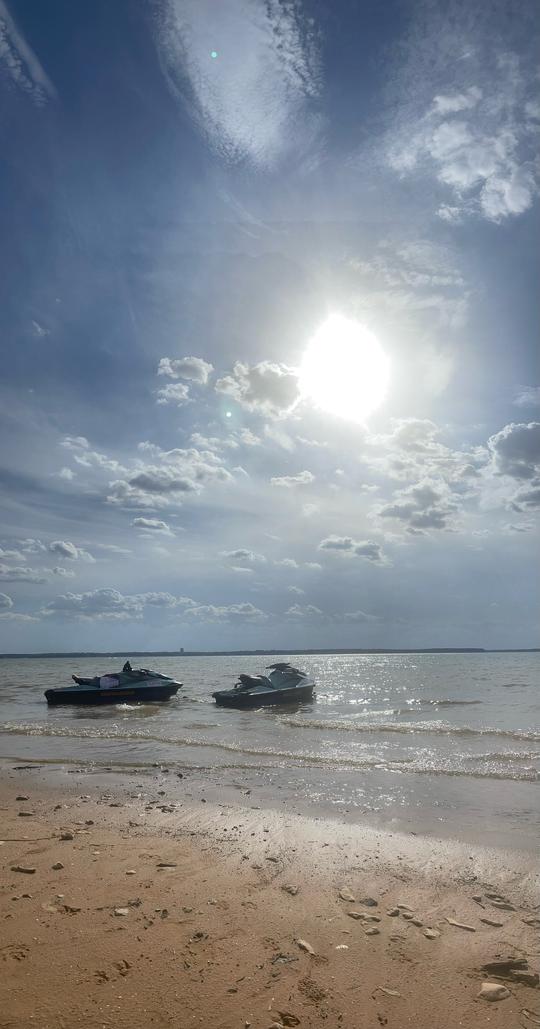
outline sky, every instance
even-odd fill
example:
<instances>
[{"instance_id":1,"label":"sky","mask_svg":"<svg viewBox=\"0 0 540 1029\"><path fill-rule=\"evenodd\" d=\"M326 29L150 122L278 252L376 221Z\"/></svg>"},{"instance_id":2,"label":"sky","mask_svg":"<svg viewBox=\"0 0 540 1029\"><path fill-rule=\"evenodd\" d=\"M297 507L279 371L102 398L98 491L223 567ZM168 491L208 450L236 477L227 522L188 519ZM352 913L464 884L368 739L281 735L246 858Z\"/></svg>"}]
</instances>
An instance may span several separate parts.
<instances>
[{"instance_id":1,"label":"sky","mask_svg":"<svg viewBox=\"0 0 540 1029\"><path fill-rule=\"evenodd\" d=\"M540 505L540 401L538 281L540 84L537 11L533 0L335 0L93 0L92 5L56 0L0 0L0 221L2 378L0 385L0 651L305 648L538 647L538 512Z\"/></svg>"}]
</instances>

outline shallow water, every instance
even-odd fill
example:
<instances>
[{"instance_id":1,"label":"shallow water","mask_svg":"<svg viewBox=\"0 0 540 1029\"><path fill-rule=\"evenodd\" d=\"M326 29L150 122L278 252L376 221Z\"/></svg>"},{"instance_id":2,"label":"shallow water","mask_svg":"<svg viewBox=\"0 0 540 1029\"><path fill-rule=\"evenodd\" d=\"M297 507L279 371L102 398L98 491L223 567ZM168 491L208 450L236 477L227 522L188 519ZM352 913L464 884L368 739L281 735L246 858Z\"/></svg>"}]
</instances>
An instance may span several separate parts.
<instances>
[{"instance_id":1,"label":"shallow water","mask_svg":"<svg viewBox=\"0 0 540 1029\"><path fill-rule=\"evenodd\" d=\"M12 659L0 661L0 757L95 767L111 765L146 767L158 762L169 767L207 768L227 778L242 773L243 783L255 782L268 798L272 793L304 810L316 810L384 825L534 849L540 838L540 654L469 654L403 655L336 655L295 657L294 662L316 678L317 691L312 703L244 712L217 708L210 695L213 689L232 686L237 671L261 671L266 659L233 657L155 658L155 668L184 682L183 690L169 704L121 705L99 708L47 708L42 694L45 688L69 684L72 671L85 676L122 666L122 659Z\"/></svg>"}]
</instances>

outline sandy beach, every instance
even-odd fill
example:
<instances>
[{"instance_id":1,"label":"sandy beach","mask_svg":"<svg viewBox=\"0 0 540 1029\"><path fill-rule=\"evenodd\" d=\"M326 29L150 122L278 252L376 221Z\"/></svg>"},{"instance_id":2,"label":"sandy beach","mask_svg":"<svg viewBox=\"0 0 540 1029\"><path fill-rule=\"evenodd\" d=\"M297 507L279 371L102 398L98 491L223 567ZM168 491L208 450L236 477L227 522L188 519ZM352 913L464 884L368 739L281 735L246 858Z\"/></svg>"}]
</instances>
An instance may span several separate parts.
<instances>
[{"instance_id":1,"label":"sandy beach","mask_svg":"<svg viewBox=\"0 0 540 1029\"><path fill-rule=\"evenodd\" d=\"M412 1025L434 1029L487 1026L491 1029L539 1025L540 913L538 879L531 856L477 848L408 835L388 835L368 829L257 808L248 790L239 790L236 801L216 802L189 773L174 777L162 769L120 777L16 767L11 763L2 770L0 797L2 824L0 854L2 881L0 954L2 959L0 1026L4 1029L90 1027L210 1027L214 1029L268 1029L272 1026L329 1027L336 1029ZM486 972L481 966L509 959L511 965ZM486 981L500 1000L478 996Z\"/></svg>"}]
</instances>

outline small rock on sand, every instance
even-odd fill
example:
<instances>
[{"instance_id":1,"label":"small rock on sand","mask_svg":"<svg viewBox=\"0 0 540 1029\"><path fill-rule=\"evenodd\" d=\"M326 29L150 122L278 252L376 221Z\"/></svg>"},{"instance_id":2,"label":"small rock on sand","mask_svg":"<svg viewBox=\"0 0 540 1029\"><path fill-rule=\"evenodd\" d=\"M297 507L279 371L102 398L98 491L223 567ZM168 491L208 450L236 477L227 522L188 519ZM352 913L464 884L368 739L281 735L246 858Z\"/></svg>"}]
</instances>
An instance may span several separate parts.
<instances>
[{"instance_id":1,"label":"small rock on sand","mask_svg":"<svg viewBox=\"0 0 540 1029\"><path fill-rule=\"evenodd\" d=\"M114 909L114 915L118 917L124 917L129 915L129 908L124 908L120 907Z\"/></svg>"},{"instance_id":2,"label":"small rock on sand","mask_svg":"<svg viewBox=\"0 0 540 1029\"><path fill-rule=\"evenodd\" d=\"M69 831L66 831L61 833L60 838L61 841L73 841L75 837L73 833Z\"/></svg>"},{"instance_id":3,"label":"small rock on sand","mask_svg":"<svg viewBox=\"0 0 540 1029\"><path fill-rule=\"evenodd\" d=\"M380 933L380 932L379 928L372 926L369 927L364 929L365 934L370 936L375 935Z\"/></svg>"},{"instance_id":4,"label":"small rock on sand","mask_svg":"<svg viewBox=\"0 0 540 1029\"><path fill-rule=\"evenodd\" d=\"M413 912L408 910L402 910L401 915L402 913L402 917L406 920L412 921L414 917L415 917Z\"/></svg>"},{"instance_id":5,"label":"small rock on sand","mask_svg":"<svg viewBox=\"0 0 540 1029\"><path fill-rule=\"evenodd\" d=\"M498 921L494 920L487 917L481 917L480 920L483 923L489 926L496 927L502 927L505 923Z\"/></svg>"},{"instance_id":6,"label":"small rock on sand","mask_svg":"<svg viewBox=\"0 0 540 1029\"><path fill-rule=\"evenodd\" d=\"M53 870L60 870L64 869L64 864L61 862L57 862L53 864L52 869Z\"/></svg>"},{"instance_id":7,"label":"small rock on sand","mask_svg":"<svg viewBox=\"0 0 540 1029\"><path fill-rule=\"evenodd\" d=\"M378 906L378 901L371 897L367 897L360 900L359 903L365 906L370 907L374 907Z\"/></svg>"},{"instance_id":8,"label":"small rock on sand","mask_svg":"<svg viewBox=\"0 0 540 1029\"><path fill-rule=\"evenodd\" d=\"M538 972L515 970L511 972L511 979L534 988L538 986L540 982L540 977Z\"/></svg>"},{"instance_id":9,"label":"small rock on sand","mask_svg":"<svg viewBox=\"0 0 540 1029\"><path fill-rule=\"evenodd\" d=\"M425 928L423 934L426 938L431 939L435 939L440 937L441 933L437 930L430 928Z\"/></svg>"},{"instance_id":10,"label":"small rock on sand","mask_svg":"<svg viewBox=\"0 0 540 1029\"><path fill-rule=\"evenodd\" d=\"M266 855L266 860L270 862L277 863L279 862L279 858L277 856L273 855L268 855L267 857Z\"/></svg>"},{"instance_id":11,"label":"small rock on sand","mask_svg":"<svg viewBox=\"0 0 540 1029\"><path fill-rule=\"evenodd\" d=\"M19 817L33 817L34 813L33 812L25 811L19 811L18 814Z\"/></svg>"},{"instance_id":12,"label":"small rock on sand","mask_svg":"<svg viewBox=\"0 0 540 1029\"><path fill-rule=\"evenodd\" d=\"M471 932L476 932L476 928L470 925L465 923L461 923L451 918L447 917L446 920L449 924L455 927Z\"/></svg>"},{"instance_id":13,"label":"small rock on sand","mask_svg":"<svg viewBox=\"0 0 540 1029\"><path fill-rule=\"evenodd\" d=\"M390 917L397 917L401 914L399 908L395 907L394 908L387 910L387 915Z\"/></svg>"},{"instance_id":14,"label":"small rock on sand","mask_svg":"<svg viewBox=\"0 0 540 1029\"><path fill-rule=\"evenodd\" d=\"M481 971L500 977L508 977L512 971L517 970L523 971L528 969L528 961L524 958L509 958L505 959L488 962L481 966Z\"/></svg>"},{"instance_id":15,"label":"small rock on sand","mask_svg":"<svg viewBox=\"0 0 540 1029\"><path fill-rule=\"evenodd\" d=\"M509 990L505 987L503 985L489 982L484 982L477 996L487 1001L498 1001L506 999L511 995Z\"/></svg>"},{"instance_id":16,"label":"small rock on sand","mask_svg":"<svg viewBox=\"0 0 540 1029\"><path fill-rule=\"evenodd\" d=\"M411 921L411 923L417 927L422 927L423 924L421 920L415 917Z\"/></svg>"},{"instance_id":17,"label":"small rock on sand","mask_svg":"<svg viewBox=\"0 0 540 1029\"><path fill-rule=\"evenodd\" d=\"M36 868L31 866L15 865L11 867L11 871L27 874L33 874L36 872Z\"/></svg>"},{"instance_id":18,"label":"small rock on sand","mask_svg":"<svg viewBox=\"0 0 540 1029\"><path fill-rule=\"evenodd\" d=\"M304 939L298 938L296 942L299 948L309 954L314 955L315 951L311 944Z\"/></svg>"},{"instance_id":19,"label":"small rock on sand","mask_svg":"<svg viewBox=\"0 0 540 1029\"><path fill-rule=\"evenodd\" d=\"M339 890L339 896L343 901L350 902L355 902L355 897L348 888L343 888Z\"/></svg>"},{"instance_id":20,"label":"small rock on sand","mask_svg":"<svg viewBox=\"0 0 540 1029\"><path fill-rule=\"evenodd\" d=\"M19 795L16 797L16 801L19 802L29 801L29 796L25 795Z\"/></svg>"},{"instance_id":21,"label":"small rock on sand","mask_svg":"<svg viewBox=\"0 0 540 1029\"><path fill-rule=\"evenodd\" d=\"M296 896L299 891L299 886L292 884L285 884L280 888L285 892L292 896Z\"/></svg>"},{"instance_id":22,"label":"small rock on sand","mask_svg":"<svg viewBox=\"0 0 540 1029\"><path fill-rule=\"evenodd\" d=\"M130 869L131 870L126 870L126 875L134 875L136 874L136 870Z\"/></svg>"}]
</instances>

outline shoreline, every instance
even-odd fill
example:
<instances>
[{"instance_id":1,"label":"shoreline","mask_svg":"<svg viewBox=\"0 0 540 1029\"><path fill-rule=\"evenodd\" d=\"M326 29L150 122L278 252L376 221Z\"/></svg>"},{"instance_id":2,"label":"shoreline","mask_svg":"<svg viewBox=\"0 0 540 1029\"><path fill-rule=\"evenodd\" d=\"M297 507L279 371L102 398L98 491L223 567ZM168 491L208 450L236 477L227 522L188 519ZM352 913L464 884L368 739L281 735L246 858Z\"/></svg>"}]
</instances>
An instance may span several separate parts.
<instances>
[{"instance_id":1,"label":"shoreline","mask_svg":"<svg viewBox=\"0 0 540 1029\"><path fill-rule=\"evenodd\" d=\"M540 878L531 855L372 829L258 807L252 794L238 790L236 803L201 796L191 771L174 775L161 768L121 776L60 770L8 767L5 762L0 771L0 804L3 813L0 857L5 891L0 910L9 993L2 1006L9 1029L72 1027L208 1027L212 1029L267 1029L273 1024L356 1029L383 1026L449 1029L448 1010L453 1010L453 1025L502 1029L518 1022L521 1009L538 1010L539 990L523 983L495 978L510 994L494 1004L478 998L482 963L510 956L528 959L530 969L538 971ZM316 953L302 951L297 940L305 940ZM16 866L36 868L30 873L11 871ZM501 903L486 897L486 892L503 896ZM286 1013L300 1021L280 1021Z\"/></svg>"},{"instance_id":2,"label":"shoreline","mask_svg":"<svg viewBox=\"0 0 540 1029\"><path fill-rule=\"evenodd\" d=\"M24 659L116 657L125 658L128 654L132 657L201 657L232 656L274 657L279 656L370 655L431 654L435 655L452 654L465 654L540 653L540 648L503 648L497 649L478 647L435 647L431 648L378 648L314 649L296 648L296 649L191 651L186 650L172 651L163 650L157 651L140 651L136 650L110 651L44 652L12 653L0 653L0 659Z\"/></svg>"}]
</instances>

